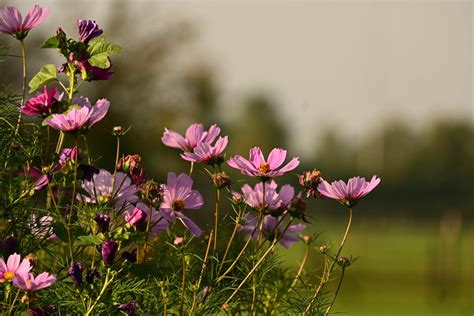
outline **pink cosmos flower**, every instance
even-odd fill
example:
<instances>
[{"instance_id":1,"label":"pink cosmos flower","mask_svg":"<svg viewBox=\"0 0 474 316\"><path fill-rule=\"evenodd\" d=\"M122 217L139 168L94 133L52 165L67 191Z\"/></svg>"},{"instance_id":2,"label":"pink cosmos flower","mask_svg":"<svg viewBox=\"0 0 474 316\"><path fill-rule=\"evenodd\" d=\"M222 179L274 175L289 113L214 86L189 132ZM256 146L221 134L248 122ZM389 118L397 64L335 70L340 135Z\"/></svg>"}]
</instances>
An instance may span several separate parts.
<instances>
[{"instance_id":1,"label":"pink cosmos flower","mask_svg":"<svg viewBox=\"0 0 474 316\"><path fill-rule=\"evenodd\" d=\"M271 181L270 183L265 183L265 205L263 205L263 186L262 182L257 183L254 188L247 184L246 184L241 188L245 202L245 203L255 209L260 210L266 209L270 211L280 209L285 209L290 203L294 196L294 188L290 185L283 185L278 194L277 189L277 185L275 181Z\"/></svg>"},{"instance_id":2,"label":"pink cosmos flower","mask_svg":"<svg viewBox=\"0 0 474 316\"><path fill-rule=\"evenodd\" d=\"M6 263L3 259L0 259L0 283L11 280L18 274L28 274L32 268L28 259L21 260L21 256L19 254L15 253L10 255Z\"/></svg>"},{"instance_id":3,"label":"pink cosmos flower","mask_svg":"<svg viewBox=\"0 0 474 316\"><path fill-rule=\"evenodd\" d=\"M143 203L139 202L133 210L130 208L124 212L124 218L126 222L139 228L146 228L149 214L149 207ZM168 229L169 224L167 220L158 212L152 207L152 213L150 233L151 236L157 236L159 233Z\"/></svg>"},{"instance_id":4,"label":"pink cosmos flower","mask_svg":"<svg viewBox=\"0 0 474 316\"><path fill-rule=\"evenodd\" d=\"M32 116L36 115L46 117L49 115L52 108L56 103L62 99L64 93L59 94L56 88L47 89L47 86L44 86L44 92L37 94L37 96L29 99L25 104L26 105L21 106L21 110L25 115Z\"/></svg>"},{"instance_id":5,"label":"pink cosmos flower","mask_svg":"<svg viewBox=\"0 0 474 316\"><path fill-rule=\"evenodd\" d=\"M53 114L52 117L46 120L47 124L57 130L68 132L76 132L82 129L88 129L104 118L108 111L110 104L109 100L103 99L98 100L94 106L91 106L86 98L76 99L83 104L80 108L73 108L66 112L61 114ZM78 104L77 102L72 104Z\"/></svg>"},{"instance_id":6,"label":"pink cosmos flower","mask_svg":"<svg viewBox=\"0 0 474 316\"><path fill-rule=\"evenodd\" d=\"M14 37L19 40L23 40L27 35L29 31L39 25L47 17L48 13L48 8L42 8L36 5L30 9L24 19L23 19L21 14L17 8L13 6L8 6L1 10L0 27L0 33L10 34Z\"/></svg>"},{"instance_id":7,"label":"pink cosmos flower","mask_svg":"<svg viewBox=\"0 0 474 316\"><path fill-rule=\"evenodd\" d=\"M27 273L15 274L13 281L14 286L25 291L32 292L37 291L50 286L56 282L56 276L50 275L46 272L44 272L35 277L32 273Z\"/></svg>"},{"instance_id":8,"label":"pink cosmos flower","mask_svg":"<svg viewBox=\"0 0 474 316\"><path fill-rule=\"evenodd\" d=\"M212 143L217 137L220 133L220 128L215 124L211 125L208 131L204 131L204 128L202 124L195 123L187 128L186 132L185 137L175 131L169 130L166 127L162 137L162 141L166 146L174 148L181 149L186 152L190 152L200 143Z\"/></svg>"},{"instance_id":9,"label":"pink cosmos flower","mask_svg":"<svg viewBox=\"0 0 474 316\"><path fill-rule=\"evenodd\" d=\"M34 182L34 191L38 191L42 189L47 186L49 182L49 178L48 175L44 174L38 169L34 167L29 167L25 165L23 169L23 171L19 172L20 177L21 176L28 175Z\"/></svg>"},{"instance_id":10,"label":"pink cosmos flower","mask_svg":"<svg viewBox=\"0 0 474 316\"><path fill-rule=\"evenodd\" d=\"M77 194L76 199L89 203L101 203L106 204L110 203L117 210L125 210L132 207L132 203L138 202L138 198L135 194L137 190L136 186L132 185L131 179L122 172L117 172L115 182L113 180L114 176L106 170L100 169L99 173L93 175L91 181L83 180L82 187L87 193L87 195Z\"/></svg>"},{"instance_id":11,"label":"pink cosmos flower","mask_svg":"<svg viewBox=\"0 0 474 316\"><path fill-rule=\"evenodd\" d=\"M210 142L200 142L197 146L193 148L192 152L187 151L180 155L183 159L188 161L208 164L212 165L217 164L221 164L223 161L223 153L228 143L228 137L227 136L219 138L213 147Z\"/></svg>"},{"instance_id":12,"label":"pink cosmos flower","mask_svg":"<svg viewBox=\"0 0 474 316\"><path fill-rule=\"evenodd\" d=\"M263 180L282 175L287 172L295 169L300 163L298 157L294 157L290 162L280 169L278 169L286 159L287 151L279 148L274 148L270 153L266 161L259 147L250 148L250 158L248 160L239 155L232 157L228 162L229 166L239 170L245 175L259 177Z\"/></svg>"},{"instance_id":13,"label":"pink cosmos flower","mask_svg":"<svg viewBox=\"0 0 474 316\"><path fill-rule=\"evenodd\" d=\"M365 178L359 177L353 177L348 180L347 184L341 180L332 182L331 184L324 180L319 184L318 189L319 193L324 196L337 200L344 205L351 207L355 206L358 200L370 193L380 182L382 180L374 175L369 183Z\"/></svg>"},{"instance_id":14,"label":"pink cosmos flower","mask_svg":"<svg viewBox=\"0 0 474 316\"><path fill-rule=\"evenodd\" d=\"M177 218L191 233L197 237L199 237L202 233L201 229L189 218L182 213L186 209L200 209L204 203L202 195L196 190L192 190L193 181L191 177L183 173L178 176L173 172L169 172L163 195L163 201L160 207L161 215L170 222L174 222Z\"/></svg>"},{"instance_id":15,"label":"pink cosmos flower","mask_svg":"<svg viewBox=\"0 0 474 316\"><path fill-rule=\"evenodd\" d=\"M268 240L272 241L275 237L279 238L279 243L288 249L292 244L302 239L296 234L300 233L305 229L305 225L301 224L291 225L284 231L286 225L282 223L279 224L281 217L275 217L271 215L266 215L263 220L262 232L264 237ZM246 225L240 226L239 231L246 234L245 239L252 237L253 240L257 240L260 231L258 227L256 228L257 223L257 219L249 214L244 217L245 222L246 220ZM283 232L285 233L281 236ZM254 232L252 236L250 235ZM276 227L278 224L278 228Z\"/></svg>"}]
</instances>

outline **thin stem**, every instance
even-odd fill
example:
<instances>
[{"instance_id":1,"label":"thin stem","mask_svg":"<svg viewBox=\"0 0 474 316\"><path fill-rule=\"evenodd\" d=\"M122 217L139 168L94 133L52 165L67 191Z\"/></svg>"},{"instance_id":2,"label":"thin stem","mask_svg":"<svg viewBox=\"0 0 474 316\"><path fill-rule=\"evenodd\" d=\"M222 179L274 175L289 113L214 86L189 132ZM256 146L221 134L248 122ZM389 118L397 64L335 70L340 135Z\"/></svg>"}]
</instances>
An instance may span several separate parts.
<instances>
[{"instance_id":1,"label":"thin stem","mask_svg":"<svg viewBox=\"0 0 474 316\"><path fill-rule=\"evenodd\" d=\"M229 303L232 299L246 282L249 278L257 269L264 260L272 251L278 242L284 235L291 224L292 220L291 219L285 228L281 233L281 234L278 239L275 239L267 250L257 262L255 265L246 276L239 285L234 291L229 298L225 301L224 305Z\"/></svg>"},{"instance_id":2,"label":"thin stem","mask_svg":"<svg viewBox=\"0 0 474 316\"><path fill-rule=\"evenodd\" d=\"M194 311L197 301L197 293L199 290L203 277L205 269L207 265L208 256L209 256L210 249L213 233L213 231L211 230L206 250L204 259L201 268L200 274L197 282L194 288L193 301L191 309L189 313L189 315L194 315Z\"/></svg>"},{"instance_id":3,"label":"thin stem","mask_svg":"<svg viewBox=\"0 0 474 316\"><path fill-rule=\"evenodd\" d=\"M22 51L22 87L21 106L23 106L24 105L26 93L26 50L25 45L23 40L20 40L21 47ZM19 128L20 126L22 113L20 109L16 127L15 130L15 135L18 135Z\"/></svg>"},{"instance_id":4,"label":"thin stem","mask_svg":"<svg viewBox=\"0 0 474 316\"><path fill-rule=\"evenodd\" d=\"M120 150L120 136L117 136L116 150L116 154L114 170L112 185L112 187L113 189L116 181L117 167L117 165L119 160ZM150 211L151 213L151 208ZM117 191L118 193L118 190Z\"/></svg>"},{"instance_id":5,"label":"thin stem","mask_svg":"<svg viewBox=\"0 0 474 316\"><path fill-rule=\"evenodd\" d=\"M336 263L337 263L340 253L341 253L347 238L348 234L349 233L352 221L352 208L349 208L349 217L345 232L338 251L330 267L325 274L326 274L326 278L324 275L324 272L321 281L312 298L306 308L303 314L303 315L307 315L308 313L325 284L329 279L331 273L334 268Z\"/></svg>"},{"instance_id":6,"label":"thin stem","mask_svg":"<svg viewBox=\"0 0 474 316\"><path fill-rule=\"evenodd\" d=\"M60 151L64 140L64 135L65 135L63 131L60 131L59 137L58 140L55 151L56 154L59 154Z\"/></svg>"},{"instance_id":7,"label":"thin stem","mask_svg":"<svg viewBox=\"0 0 474 316\"><path fill-rule=\"evenodd\" d=\"M326 311L324 315L328 315L333 306L337 296L341 287L344 275L345 269L345 267L342 267L342 270L339 282L336 290L332 300Z\"/></svg>"},{"instance_id":8,"label":"thin stem","mask_svg":"<svg viewBox=\"0 0 474 316\"><path fill-rule=\"evenodd\" d=\"M223 265L226 259L230 249L231 245L232 244L237 232L242 213L241 209L239 207L239 212L236 219L233 231L228 243L224 254L218 269L217 275L219 275L223 267Z\"/></svg>"},{"instance_id":9,"label":"thin stem","mask_svg":"<svg viewBox=\"0 0 474 316\"><path fill-rule=\"evenodd\" d=\"M86 135L81 136L83 137L85 152L85 153L87 156L87 160L89 165L93 164L92 163L92 162L89 149Z\"/></svg>"},{"instance_id":10,"label":"thin stem","mask_svg":"<svg viewBox=\"0 0 474 316\"><path fill-rule=\"evenodd\" d=\"M16 301L18 298L20 291L20 289L18 289L15 296L13 301L9 309L8 314L8 315L12 315L13 308L16 302Z\"/></svg>"},{"instance_id":11,"label":"thin stem","mask_svg":"<svg viewBox=\"0 0 474 316\"><path fill-rule=\"evenodd\" d=\"M266 190L265 181L262 181L262 205L260 210L261 214L263 214L265 213L266 205ZM259 225L259 230L258 239L257 243L259 249L262 243L263 233L263 220L262 220Z\"/></svg>"},{"instance_id":12,"label":"thin stem","mask_svg":"<svg viewBox=\"0 0 474 316\"><path fill-rule=\"evenodd\" d=\"M216 200L214 218L215 222L214 229L214 236L213 253L215 254L217 249L217 245L218 225L219 216L220 196L220 189L218 188L216 188Z\"/></svg>"},{"instance_id":13,"label":"thin stem","mask_svg":"<svg viewBox=\"0 0 474 316\"><path fill-rule=\"evenodd\" d=\"M71 233L71 222L74 205L76 197L75 198L76 192L77 180L78 158L78 152L79 152L77 136L75 136L75 146L74 169L74 178L72 195L71 200L70 210L68 216L68 221L66 227L67 228L68 240L69 249L71 260L71 265L74 261L73 256L73 241Z\"/></svg>"},{"instance_id":14,"label":"thin stem","mask_svg":"<svg viewBox=\"0 0 474 316\"><path fill-rule=\"evenodd\" d=\"M182 283L180 300L179 313L179 315L183 315L184 299L186 287L186 269L187 271L186 259L184 254L183 252L182 259Z\"/></svg>"},{"instance_id":15,"label":"thin stem","mask_svg":"<svg viewBox=\"0 0 474 316\"><path fill-rule=\"evenodd\" d=\"M293 281L288 290L288 294L289 293L293 290L293 288L300 279L302 273L307 261L309 254L310 247L309 242L306 246L305 253L302 261L300 265L297 273Z\"/></svg>"},{"instance_id":16,"label":"thin stem","mask_svg":"<svg viewBox=\"0 0 474 316\"><path fill-rule=\"evenodd\" d=\"M111 282L113 281L114 277L113 275L110 279L109 281L110 273L110 267L109 269L108 267L106 276L103 287L102 287L101 291L92 305L87 311L84 315L87 316L91 314L97 304L100 300L103 295Z\"/></svg>"}]
</instances>

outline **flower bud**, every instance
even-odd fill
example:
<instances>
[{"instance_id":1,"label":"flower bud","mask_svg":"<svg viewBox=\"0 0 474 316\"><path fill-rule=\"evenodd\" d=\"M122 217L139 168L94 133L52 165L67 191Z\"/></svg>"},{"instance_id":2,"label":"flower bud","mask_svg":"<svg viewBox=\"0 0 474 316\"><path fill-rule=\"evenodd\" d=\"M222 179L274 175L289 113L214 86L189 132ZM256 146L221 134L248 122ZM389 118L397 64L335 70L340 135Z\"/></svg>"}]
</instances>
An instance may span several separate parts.
<instances>
[{"instance_id":1,"label":"flower bud","mask_svg":"<svg viewBox=\"0 0 474 316\"><path fill-rule=\"evenodd\" d=\"M137 306L137 304L135 301L132 301L125 303L118 306L118 309L121 311L126 312L128 316L134 315L133 314Z\"/></svg>"},{"instance_id":2,"label":"flower bud","mask_svg":"<svg viewBox=\"0 0 474 316\"><path fill-rule=\"evenodd\" d=\"M118 250L118 245L116 241L114 240L107 240L102 244L101 248L101 252L102 258L105 264L110 266L113 262L115 258L116 254Z\"/></svg>"},{"instance_id":3,"label":"flower bud","mask_svg":"<svg viewBox=\"0 0 474 316\"><path fill-rule=\"evenodd\" d=\"M307 245L309 245L311 243L312 239L310 235L303 235L302 238L303 242Z\"/></svg>"},{"instance_id":4,"label":"flower bud","mask_svg":"<svg viewBox=\"0 0 474 316\"><path fill-rule=\"evenodd\" d=\"M122 170L126 173L128 174L133 173L134 170L140 168L142 159L140 155L136 154L132 155L128 155L124 157L120 158L120 159L117 164L117 169Z\"/></svg>"},{"instance_id":5,"label":"flower bud","mask_svg":"<svg viewBox=\"0 0 474 316\"><path fill-rule=\"evenodd\" d=\"M236 205L238 205L244 203L244 199L241 193L233 191L231 194L231 202Z\"/></svg>"},{"instance_id":6,"label":"flower bud","mask_svg":"<svg viewBox=\"0 0 474 316\"><path fill-rule=\"evenodd\" d=\"M174 245L178 247L180 247L184 242L184 238L182 237L176 237L174 241L173 242Z\"/></svg>"},{"instance_id":7,"label":"flower bud","mask_svg":"<svg viewBox=\"0 0 474 316\"><path fill-rule=\"evenodd\" d=\"M351 263L350 259L346 257L339 257L337 261L337 262L340 266L344 268L349 266Z\"/></svg>"},{"instance_id":8,"label":"flower bud","mask_svg":"<svg viewBox=\"0 0 474 316\"><path fill-rule=\"evenodd\" d=\"M321 180L321 172L318 170L314 169L313 171L308 171L299 176L299 182L306 192L306 196L307 198L311 197L315 197L317 194L317 188Z\"/></svg>"},{"instance_id":9,"label":"flower bud","mask_svg":"<svg viewBox=\"0 0 474 316\"><path fill-rule=\"evenodd\" d=\"M94 268L87 271L86 276L86 281L88 284L92 284L95 278L100 276L99 272Z\"/></svg>"},{"instance_id":10,"label":"flower bud","mask_svg":"<svg viewBox=\"0 0 474 316\"><path fill-rule=\"evenodd\" d=\"M320 253L324 254L329 250L328 246L324 245L323 245L321 246L320 246L318 250L319 250Z\"/></svg>"},{"instance_id":11,"label":"flower bud","mask_svg":"<svg viewBox=\"0 0 474 316\"><path fill-rule=\"evenodd\" d=\"M82 278L82 273L84 269L84 267L82 263L81 262L72 263L68 270L68 274L72 279L75 286L81 286L83 281Z\"/></svg>"},{"instance_id":12,"label":"flower bud","mask_svg":"<svg viewBox=\"0 0 474 316\"><path fill-rule=\"evenodd\" d=\"M116 136L122 136L122 134L124 130L122 126L114 126L113 129L113 134Z\"/></svg>"},{"instance_id":13,"label":"flower bud","mask_svg":"<svg viewBox=\"0 0 474 316\"><path fill-rule=\"evenodd\" d=\"M231 183L231 181L230 176L229 176L224 172L219 172L212 175L212 180L217 189L222 189L228 187Z\"/></svg>"},{"instance_id":14,"label":"flower bud","mask_svg":"<svg viewBox=\"0 0 474 316\"><path fill-rule=\"evenodd\" d=\"M138 207L135 207L131 214L130 215L127 219L127 223L134 226L138 228L139 227L146 222L147 215L146 212Z\"/></svg>"},{"instance_id":15,"label":"flower bud","mask_svg":"<svg viewBox=\"0 0 474 316\"><path fill-rule=\"evenodd\" d=\"M98 230L100 233L104 233L108 231L109 229L110 217L106 214L98 214L94 219L96 222L98 226Z\"/></svg>"}]
</instances>

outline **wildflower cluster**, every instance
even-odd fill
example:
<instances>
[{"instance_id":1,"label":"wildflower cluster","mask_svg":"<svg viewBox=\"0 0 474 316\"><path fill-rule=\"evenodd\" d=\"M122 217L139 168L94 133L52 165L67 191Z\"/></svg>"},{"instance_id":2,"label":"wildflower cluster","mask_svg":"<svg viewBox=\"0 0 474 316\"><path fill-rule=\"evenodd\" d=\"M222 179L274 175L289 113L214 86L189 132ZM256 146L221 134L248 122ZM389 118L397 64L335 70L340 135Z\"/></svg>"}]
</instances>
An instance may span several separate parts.
<instances>
[{"instance_id":1,"label":"wildflower cluster","mask_svg":"<svg viewBox=\"0 0 474 316\"><path fill-rule=\"evenodd\" d=\"M87 145L87 134L106 116L111 104L105 97L93 103L78 93L83 82L111 79L112 55L122 52L121 48L105 39L103 31L94 20L78 20L76 38L68 38L61 27L41 47L54 49L66 60L60 65L47 64L29 81L30 93L42 90L34 96L27 96L25 88L18 108L18 123L11 134L12 144L23 143L15 150L10 148L1 162L5 167L0 175L2 211L0 217L3 258L0 262L2 313L21 313L27 311L31 315L44 315L55 311L61 314L153 314L268 313L279 310L285 313L304 313L329 312L336 297L328 303L322 299L322 291L336 264L344 271L352 262L341 254L352 220L352 208L381 182L375 175L370 182L360 177L328 183L317 169L299 176L300 189L288 184L278 184L277 178L294 171L300 164L298 156L287 160L287 150L280 148L271 149L266 159L259 147L250 148L249 160L237 154L227 159L225 152L229 143L229 136L221 136L221 128L215 123L207 129L200 123L191 124L184 134L165 128L161 140L164 145L181 151L180 157L189 163L189 172L168 172L161 182L149 177L138 154L123 154L120 149L120 141L129 132L118 125L112 130L117 145L115 163L109 170L97 167ZM314 197L329 197L349 208L349 223L337 253L332 257L325 248L324 255L328 263L315 286L312 281L302 282L307 253L296 275L282 268L275 253L278 243L287 249L297 242L306 245L308 252L314 239L302 234L308 222L307 201ZM9 34L23 43L29 32L43 21L48 11L35 5L24 19L16 8L9 6L1 11L0 32ZM35 128L49 136L32 141L39 148L20 154L28 144L29 126L21 120L25 115L38 123ZM201 174L192 171L201 167L215 191L215 198L205 198L203 188L196 189L194 180ZM238 186L231 178L232 170L238 170L249 182ZM213 224L207 224L201 219L208 214L213 216ZM281 302L298 299L299 303L288 307ZM66 142L73 143L73 147L64 147Z\"/></svg>"}]
</instances>

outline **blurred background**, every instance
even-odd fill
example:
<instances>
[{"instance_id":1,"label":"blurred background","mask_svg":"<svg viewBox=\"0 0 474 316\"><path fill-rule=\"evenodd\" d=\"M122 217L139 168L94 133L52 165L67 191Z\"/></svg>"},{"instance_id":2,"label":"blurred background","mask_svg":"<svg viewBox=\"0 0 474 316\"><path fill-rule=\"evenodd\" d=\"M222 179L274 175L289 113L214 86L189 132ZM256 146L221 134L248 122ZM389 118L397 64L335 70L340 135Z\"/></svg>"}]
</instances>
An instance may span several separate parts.
<instances>
[{"instance_id":1,"label":"blurred background","mask_svg":"<svg viewBox=\"0 0 474 316\"><path fill-rule=\"evenodd\" d=\"M49 18L27 37L29 77L35 74L42 64L62 62L53 50L40 50L39 46L61 26L69 36L77 36L76 19L95 19L109 39L123 47L125 52L113 58L113 75L110 81L85 83L80 93L94 100L105 97L112 103L108 117L95 128L91 149L102 167L112 169L115 143L110 131L114 125L133 126L124 140L124 154L140 153L149 174L163 181L167 171L185 172L189 166L178 159L178 152L165 147L160 140L164 127L182 132L192 122L218 123L230 140L228 155L240 154L246 157L250 146L261 146L266 153L273 147L288 148L290 156L300 156L303 162L297 172L318 168L326 180L344 179L357 175L370 177L375 174L382 178L382 184L356 207L352 232L343 254L359 258L349 269L334 311L355 315L474 315L474 212L473 3L469 1L224 1L97 1L44 0L40 1L0 1L0 7L13 3L24 12L34 4L49 7ZM318 234L316 245L339 244L348 217L345 208L332 201L313 200L309 209L311 221L307 231ZM13 58L0 65L1 81L8 81L20 91L20 60ZM295 266L302 256L303 246L283 252L288 266ZM10 53L17 54L19 49L14 41L2 35L1 42L12 46ZM307 271L312 273L321 266L316 252ZM195 182L207 184L204 174L197 172ZM277 180L297 184L296 175ZM244 178L232 172L235 180Z\"/></svg>"}]
</instances>

